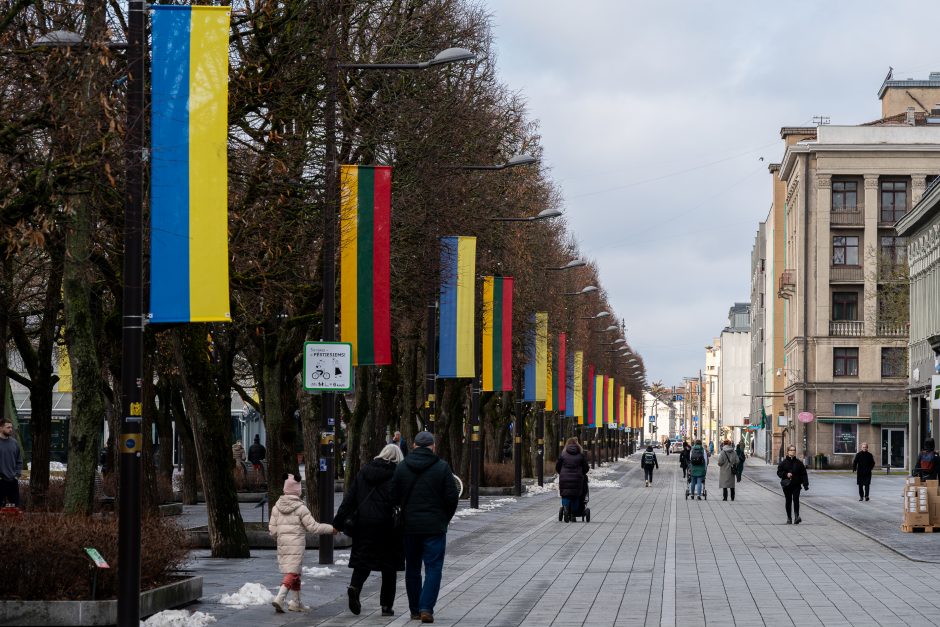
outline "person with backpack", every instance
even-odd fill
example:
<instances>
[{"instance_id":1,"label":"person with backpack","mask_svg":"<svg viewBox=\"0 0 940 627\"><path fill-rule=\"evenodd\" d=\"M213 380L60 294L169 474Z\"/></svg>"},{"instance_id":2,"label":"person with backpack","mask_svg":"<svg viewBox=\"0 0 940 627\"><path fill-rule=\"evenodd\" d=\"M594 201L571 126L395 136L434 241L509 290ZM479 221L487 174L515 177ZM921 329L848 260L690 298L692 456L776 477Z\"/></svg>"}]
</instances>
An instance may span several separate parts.
<instances>
[{"instance_id":1,"label":"person with backpack","mask_svg":"<svg viewBox=\"0 0 940 627\"><path fill-rule=\"evenodd\" d=\"M641 465L644 471L645 483L646 487L650 487L652 485L653 471L654 468L658 468L658 462L655 454L653 450L653 445L648 445L641 458Z\"/></svg>"},{"instance_id":2,"label":"person with backpack","mask_svg":"<svg viewBox=\"0 0 940 627\"><path fill-rule=\"evenodd\" d=\"M868 501L872 472L875 465L875 459L868 449L868 444L864 442L861 445L861 451L857 453L853 461L853 471L857 473L857 482L859 493L859 501Z\"/></svg>"},{"instance_id":3,"label":"person with backpack","mask_svg":"<svg viewBox=\"0 0 940 627\"><path fill-rule=\"evenodd\" d=\"M924 448L919 455L917 465L912 474L921 478L921 480L934 480L938 479L938 471L940 471L940 457L935 450L935 443L933 438L927 438L924 443Z\"/></svg>"},{"instance_id":4,"label":"person with backpack","mask_svg":"<svg viewBox=\"0 0 940 627\"><path fill-rule=\"evenodd\" d=\"M707 472L708 456L701 439L697 439L689 452L689 472L691 479L689 491L689 495L694 498L697 496L698 500L702 500L702 493L704 489L704 483Z\"/></svg>"},{"instance_id":5,"label":"person with backpack","mask_svg":"<svg viewBox=\"0 0 940 627\"><path fill-rule=\"evenodd\" d=\"M728 493L730 489L731 501L735 500L735 488L736 470L738 462L738 458L730 440L725 440L721 451L718 456L718 465L720 469L719 482L719 486L722 490L723 496L723 501L728 501Z\"/></svg>"},{"instance_id":6,"label":"person with backpack","mask_svg":"<svg viewBox=\"0 0 940 627\"><path fill-rule=\"evenodd\" d=\"M796 449L794 445L789 445L786 452L786 456L778 465L777 474L781 481L781 485L785 498L785 506L787 514L787 524L800 524L799 497L801 489L809 490L808 476L805 466L801 460L796 457Z\"/></svg>"},{"instance_id":7,"label":"person with backpack","mask_svg":"<svg viewBox=\"0 0 940 627\"><path fill-rule=\"evenodd\" d=\"M686 479L688 474L690 446L687 441L683 441L679 459L679 464L683 474L683 479Z\"/></svg>"}]
</instances>

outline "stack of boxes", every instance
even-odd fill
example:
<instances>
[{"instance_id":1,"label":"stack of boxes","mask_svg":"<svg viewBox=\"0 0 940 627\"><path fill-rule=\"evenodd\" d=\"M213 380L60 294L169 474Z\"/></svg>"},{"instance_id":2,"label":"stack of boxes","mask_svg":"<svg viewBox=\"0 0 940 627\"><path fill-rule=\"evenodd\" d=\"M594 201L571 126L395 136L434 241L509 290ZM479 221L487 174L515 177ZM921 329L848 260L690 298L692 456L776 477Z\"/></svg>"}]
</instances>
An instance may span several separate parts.
<instances>
[{"instance_id":1,"label":"stack of boxes","mask_svg":"<svg viewBox=\"0 0 940 627\"><path fill-rule=\"evenodd\" d=\"M902 495L903 501L903 525L909 527L940 526L940 488L937 480L922 481L919 477L911 477L906 480Z\"/></svg>"}]
</instances>

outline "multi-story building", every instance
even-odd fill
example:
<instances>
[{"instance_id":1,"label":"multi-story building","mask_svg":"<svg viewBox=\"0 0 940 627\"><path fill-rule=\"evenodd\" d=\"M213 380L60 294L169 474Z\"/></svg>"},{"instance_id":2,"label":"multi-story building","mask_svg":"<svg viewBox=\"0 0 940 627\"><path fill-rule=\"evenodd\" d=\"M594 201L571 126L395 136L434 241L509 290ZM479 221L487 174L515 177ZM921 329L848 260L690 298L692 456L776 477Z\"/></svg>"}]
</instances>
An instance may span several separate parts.
<instances>
[{"instance_id":1,"label":"multi-story building","mask_svg":"<svg viewBox=\"0 0 940 627\"><path fill-rule=\"evenodd\" d=\"M929 178L940 172L940 125L928 124L926 115L908 106L896 112L889 103L908 102L894 91L903 90L908 81L885 81L881 91L885 118L861 126L819 126L815 135L787 145L778 176L785 186L784 211L784 245L785 268L779 271L779 295L785 298L784 401L788 439L810 463L849 467L860 443L867 441L882 465L905 466L911 449L907 436L906 369L907 325L897 313L904 303L899 300L904 277L904 244L892 228L921 197Z\"/></svg>"},{"instance_id":2,"label":"multi-story building","mask_svg":"<svg viewBox=\"0 0 940 627\"><path fill-rule=\"evenodd\" d=\"M766 350L765 327L767 316L765 299L767 287L767 222L760 222L751 254L751 306L750 329L750 382L748 396L750 425L765 427L750 434L753 440L755 454L766 458L770 445L767 436L771 431L761 420L766 411L764 406L765 398L765 356Z\"/></svg>"},{"instance_id":3,"label":"multi-story building","mask_svg":"<svg viewBox=\"0 0 940 627\"><path fill-rule=\"evenodd\" d=\"M730 439L735 442L741 441L744 428L750 423L751 345L750 333L751 307L750 303L735 303L729 311L729 325L721 332L718 380L718 440Z\"/></svg>"},{"instance_id":4,"label":"multi-story building","mask_svg":"<svg viewBox=\"0 0 940 627\"><path fill-rule=\"evenodd\" d=\"M705 347L705 368L702 372L703 395L702 424L703 440L706 444L710 442L714 443L715 450L719 450L719 435L718 430L719 424L720 398L719 375L721 360L721 337L715 337L711 345Z\"/></svg>"},{"instance_id":5,"label":"multi-story building","mask_svg":"<svg viewBox=\"0 0 940 627\"><path fill-rule=\"evenodd\" d=\"M937 410L931 407L931 390L934 377L940 374L940 179L935 179L926 190L924 196L896 226L897 234L907 240L908 262L910 266L910 322L908 382L909 404L909 429L913 443L908 458L914 460L928 437L936 438L940 427ZM940 106L933 116L940 125Z\"/></svg>"}]
</instances>

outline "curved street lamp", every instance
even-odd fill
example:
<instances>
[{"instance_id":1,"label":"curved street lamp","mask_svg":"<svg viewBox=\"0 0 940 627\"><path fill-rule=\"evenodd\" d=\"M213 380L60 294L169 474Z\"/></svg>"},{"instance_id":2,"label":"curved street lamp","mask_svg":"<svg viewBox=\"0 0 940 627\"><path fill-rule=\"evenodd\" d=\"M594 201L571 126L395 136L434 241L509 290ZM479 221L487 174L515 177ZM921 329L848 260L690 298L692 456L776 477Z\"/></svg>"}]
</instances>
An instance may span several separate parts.
<instances>
[{"instance_id":1,"label":"curved street lamp","mask_svg":"<svg viewBox=\"0 0 940 627\"><path fill-rule=\"evenodd\" d=\"M427 61L412 63L359 63L337 64L337 68L346 69L391 70L421 70L430 68L435 66L471 60L475 60L475 55L469 50L462 48L449 48L440 52L433 58Z\"/></svg>"},{"instance_id":2,"label":"curved street lamp","mask_svg":"<svg viewBox=\"0 0 940 627\"><path fill-rule=\"evenodd\" d=\"M593 316L587 317L582 317L579 319L588 320L599 319L604 318L610 316L610 313L606 311L603 311L599 312Z\"/></svg>"},{"instance_id":3,"label":"curved street lamp","mask_svg":"<svg viewBox=\"0 0 940 627\"><path fill-rule=\"evenodd\" d=\"M562 266L556 267L546 267L545 270L567 270L580 267L586 266L587 262L582 259L574 259Z\"/></svg>"},{"instance_id":4,"label":"curved street lamp","mask_svg":"<svg viewBox=\"0 0 940 627\"><path fill-rule=\"evenodd\" d=\"M514 167L538 163L538 159L531 155L527 154L518 154L513 156L507 161L501 164L477 165L441 166L445 169L478 170L502 170Z\"/></svg>"},{"instance_id":5,"label":"curved street lamp","mask_svg":"<svg viewBox=\"0 0 940 627\"><path fill-rule=\"evenodd\" d=\"M598 287L593 285L588 285L583 288L579 291L573 292L567 292L563 294L566 296L575 296L587 294L598 291Z\"/></svg>"},{"instance_id":6,"label":"curved street lamp","mask_svg":"<svg viewBox=\"0 0 940 627\"><path fill-rule=\"evenodd\" d=\"M554 218L563 215L562 212L556 209L545 209L535 216L525 217L502 217L490 218L491 221L514 222L531 222Z\"/></svg>"}]
</instances>

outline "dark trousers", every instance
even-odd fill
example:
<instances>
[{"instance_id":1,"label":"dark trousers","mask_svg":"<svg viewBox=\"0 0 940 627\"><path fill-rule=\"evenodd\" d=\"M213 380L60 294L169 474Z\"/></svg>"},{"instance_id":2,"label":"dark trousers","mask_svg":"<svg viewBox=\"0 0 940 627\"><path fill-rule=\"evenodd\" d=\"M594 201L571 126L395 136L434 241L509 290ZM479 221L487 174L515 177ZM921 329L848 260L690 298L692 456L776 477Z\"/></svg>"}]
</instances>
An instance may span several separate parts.
<instances>
[{"instance_id":1,"label":"dark trousers","mask_svg":"<svg viewBox=\"0 0 940 627\"><path fill-rule=\"evenodd\" d=\"M688 469L685 467L682 468L683 478L687 478L687 475Z\"/></svg>"},{"instance_id":2,"label":"dark trousers","mask_svg":"<svg viewBox=\"0 0 940 627\"><path fill-rule=\"evenodd\" d=\"M394 569L380 571L382 578L380 593L380 607L393 607L396 589L396 579L397 575ZM361 591L364 584L371 572L368 568L354 568L350 585Z\"/></svg>"},{"instance_id":3,"label":"dark trousers","mask_svg":"<svg viewBox=\"0 0 940 627\"><path fill-rule=\"evenodd\" d=\"M20 507L19 489L19 483L17 479L8 479L4 478L0 480L0 506L8 503L17 507Z\"/></svg>"},{"instance_id":4,"label":"dark trousers","mask_svg":"<svg viewBox=\"0 0 940 627\"><path fill-rule=\"evenodd\" d=\"M859 485L858 488L860 498L869 498L869 494L870 484L865 484L863 485Z\"/></svg>"},{"instance_id":5,"label":"dark trousers","mask_svg":"<svg viewBox=\"0 0 940 627\"><path fill-rule=\"evenodd\" d=\"M644 467L644 472L645 480L650 482L651 483L652 483L653 477L653 471L654 467Z\"/></svg>"},{"instance_id":6,"label":"dark trousers","mask_svg":"<svg viewBox=\"0 0 940 627\"><path fill-rule=\"evenodd\" d=\"M727 500L728 499L728 495L729 489L727 488L723 488L723 500ZM731 501L734 501L735 497L735 488L730 488L730 497Z\"/></svg>"},{"instance_id":7,"label":"dark trousers","mask_svg":"<svg viewBox=\"0 0 940 627\"><path fill-rule=\"evenodd\" d=\"M405 534L405 551L406 569L405 580L410 612L414 615L424 611L433 614L440 588L446 545L446 534L434 535L417 535ZM424 578L423 583L421 573L422 563L424 567Z\"/></svg>"},{"instance_id":8,"label":"dark trousers","mask_svg":"<svg viewBox=\"0 0 940 627\"><path fill-rule=\"evenodd\" d=\"M794 516L799 518L799 497L801 490L800 486L795 488L786 488L783 490L785 498L785 506L788 519L790 519ZM791 507L792 509L792 517L791 514Z\"/></svg>"}]
</instances>

